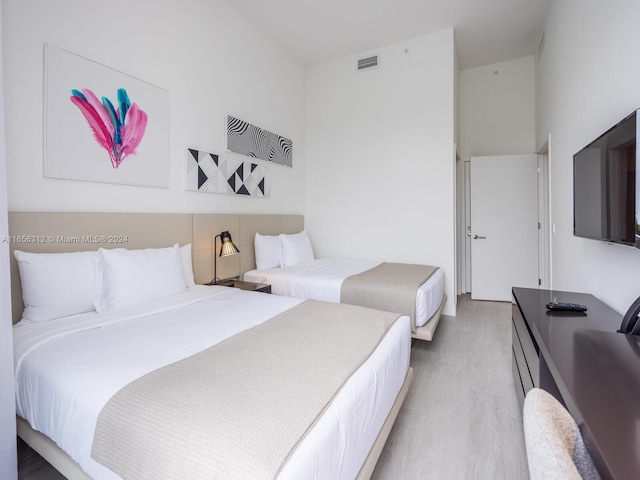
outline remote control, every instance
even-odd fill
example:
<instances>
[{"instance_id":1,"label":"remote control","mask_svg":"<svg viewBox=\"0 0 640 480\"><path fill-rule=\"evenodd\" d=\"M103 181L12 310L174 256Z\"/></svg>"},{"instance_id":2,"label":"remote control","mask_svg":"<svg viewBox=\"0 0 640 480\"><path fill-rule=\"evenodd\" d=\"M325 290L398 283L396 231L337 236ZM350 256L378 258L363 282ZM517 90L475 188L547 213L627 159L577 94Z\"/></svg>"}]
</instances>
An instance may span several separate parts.
<instances>
[{"instance_id":1,"label":"remote control","mask_svg":"<svg viewBox=\"0 0 640 480\"><path fill-rule=\"evenodd\" d=\"M574 311L583 312L587 310L587 307L583 305L574 303L551 302L546 305L547 309L551 310L560 311Z\"/></svg>"}]
</instances>

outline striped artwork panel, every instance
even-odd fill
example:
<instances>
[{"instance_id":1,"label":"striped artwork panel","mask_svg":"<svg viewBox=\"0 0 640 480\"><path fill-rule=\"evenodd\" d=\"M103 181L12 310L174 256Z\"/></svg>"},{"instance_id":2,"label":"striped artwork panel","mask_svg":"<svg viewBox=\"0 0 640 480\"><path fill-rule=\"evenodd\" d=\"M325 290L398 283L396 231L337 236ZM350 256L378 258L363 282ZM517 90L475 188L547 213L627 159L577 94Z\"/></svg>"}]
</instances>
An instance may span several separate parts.
<instances>
[{"instance_id":1,"label":"striped artwork panel","mask_svg":"<svg viewBox=\"0 0 640 480\"><path fill-rule=\"evenodd\" d=\"M221 156L189 148L187 152L187 190L212 193L218 193L266 198L270 198L270 166Z\"/></svg>"},{"instance_id":2,"label":"striped artwork panel","mask_svg":"<svg viewBox=\"0 0 640 480\"><path fill-rule=\"evenodd\" d=\"M292 141L288 139L236 118L229 115L227 117L227 149L233 152L278 164L292 167Z\"/></svg>"}]
</instances>

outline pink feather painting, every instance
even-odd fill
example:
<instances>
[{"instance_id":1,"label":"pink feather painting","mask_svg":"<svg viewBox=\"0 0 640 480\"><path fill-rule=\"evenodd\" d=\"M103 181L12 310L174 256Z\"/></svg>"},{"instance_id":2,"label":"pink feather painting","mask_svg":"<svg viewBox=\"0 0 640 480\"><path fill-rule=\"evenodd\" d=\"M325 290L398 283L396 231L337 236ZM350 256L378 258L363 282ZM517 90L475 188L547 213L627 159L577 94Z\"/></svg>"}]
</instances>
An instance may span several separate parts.
<instances>
[{"instance_id":1,"label":"pink feather painting","mask_svg":"<svg viewBox=\"0 0 640 480\"><path fill-rule=\"evenodd\" d=\"M137 148L143 139L147 124L147 114L135 103L131 103L125 89L121 88L117 90L118 108L114 108L113 104L106 96L100 101L90 89L72 90L71 102L76 105L87 121L97 143L108 152L112 167L116 170L127 156L135 154Z\"/></svg>"}]
</instances>

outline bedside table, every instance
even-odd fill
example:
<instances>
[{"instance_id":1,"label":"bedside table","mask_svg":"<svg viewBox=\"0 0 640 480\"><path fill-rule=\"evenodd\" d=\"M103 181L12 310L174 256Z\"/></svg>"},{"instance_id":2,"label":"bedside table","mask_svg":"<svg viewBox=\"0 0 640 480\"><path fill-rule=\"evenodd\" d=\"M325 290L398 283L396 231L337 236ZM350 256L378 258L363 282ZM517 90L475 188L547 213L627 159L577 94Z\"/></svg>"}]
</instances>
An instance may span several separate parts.
<instances>
[{"instance_id":1,"label":"bedside table","mask_svg":"<svg viewBox=\"0 0 640 480\"><path fill-rule=\"evenodd\" d=\"M243 281L239 280L224 280L216 285L237 288L244 290L266 293L271 293L271 285L267 284L263 284Z\"/></svg>"}]
</instances>

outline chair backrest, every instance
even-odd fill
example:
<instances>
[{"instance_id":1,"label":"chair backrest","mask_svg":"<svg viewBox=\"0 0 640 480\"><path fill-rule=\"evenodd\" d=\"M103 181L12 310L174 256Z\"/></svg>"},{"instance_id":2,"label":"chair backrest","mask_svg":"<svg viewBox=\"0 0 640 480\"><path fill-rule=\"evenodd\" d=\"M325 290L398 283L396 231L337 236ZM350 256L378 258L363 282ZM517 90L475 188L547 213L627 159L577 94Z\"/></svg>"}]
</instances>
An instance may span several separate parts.
<instances>
[{"instance_id":1,"label":"chair backrest","mask_svg":"<svg viewBox=\"0 0 640 480\"><path fill-rule=\"evenodd\" d=\"M525 442L531 480L553 479L574 480L586 479L591 480L599 480L600 477L585 446L578 426L567 410L550 394L543 390L535 388L528 392L525 400L523 412Z\"/></svg>"},{"instance_id":2,"label":"chair backrest","mask_svg":"<svg viewBox=\"0 0 640 480\"><path fill-rule=\"evenodd\" d=\"M618 332L625 334L631 334L636 335L640 334L640 322L639 318L640 310L640 297L638 297L632 304L627 311L622 320L620 328Z\"/></svg>"}]
</instances>

